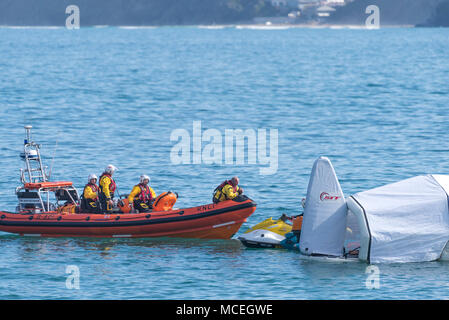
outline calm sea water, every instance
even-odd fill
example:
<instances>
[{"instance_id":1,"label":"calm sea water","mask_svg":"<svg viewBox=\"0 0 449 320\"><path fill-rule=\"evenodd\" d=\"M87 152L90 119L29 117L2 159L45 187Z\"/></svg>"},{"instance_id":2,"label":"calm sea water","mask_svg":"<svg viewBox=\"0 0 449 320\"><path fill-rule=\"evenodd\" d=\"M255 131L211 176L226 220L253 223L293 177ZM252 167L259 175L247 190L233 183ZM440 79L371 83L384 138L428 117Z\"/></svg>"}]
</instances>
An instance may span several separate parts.
<instances>
[{"instance_id":1,"label":"calm sea water","mask_svg":"<svg viewBox=\"0 0 449 320\"><path fill-rule=\"evenodd\" d=\"M320 29L257 30L229 28L212 30L187 27L145 29L89 28L73 31L62 29L0 29L0 204L2 210L14 210L16 202L14 190L19 183L19 155L23 138L23 124L33 124L35 139L43 144L42 152L49 167L54 153L53 179L73 180L80 189L91 171L99 174L105 165L113 162L119 169L116 176L120 193L128 193L142 172L147 173L156 192L172 190L180 194L177 206L186 207L209 203L213 188L226 178L238 174L245 192L258 203L258 208L238 233L266 218L299 212L300 199L305 195L310 171L315 158L323 154L332 160L346 195L416 175L428 173L449 173L449 29L416 29L344 30ZM444 262L380 265L380 289L366 289L366 263L326 263L303 260L295 251L246 249L236 240L122 239L61 239L29 238L1 233L0 238L0 299L445 299L449 298L449 264ZM218 129L223 135L226 129L279 129L278 171L265 177L258 172L263 165L190 164L176 165L170 162L171 133L178 128L192 132L193 121L201 121L203 129ZM66 268L74 264L80 269L80 290L66 289Z\"/></svg>"}]
</instances>

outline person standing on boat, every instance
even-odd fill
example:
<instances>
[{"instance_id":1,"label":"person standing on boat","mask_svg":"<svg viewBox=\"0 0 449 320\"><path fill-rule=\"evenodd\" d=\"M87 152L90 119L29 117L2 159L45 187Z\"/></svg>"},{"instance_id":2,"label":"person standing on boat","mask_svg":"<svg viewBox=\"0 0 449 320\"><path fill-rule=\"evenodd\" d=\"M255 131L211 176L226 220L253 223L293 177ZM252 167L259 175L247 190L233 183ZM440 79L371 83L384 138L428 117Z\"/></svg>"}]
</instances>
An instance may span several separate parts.
<instances>
[{"instance_id":1,"label":"person standing on boat","mask_svg":"<svg viewBox=\"0 0 449 320\"><path fill-rule=\"evenodd\" d=\"M114 205L114 200L113 202L114 195L116 188L116 183L112 177L114 173L117 169L114 165L108 165L103 173L100 177L99 186L100 193L99 194L100 202L104 213L111 213Z\"/></svg>"},{"instance_id":2,"label":"person standing on boat","mask_svg":"<svg viewBox=\"0 0 449 320\"><path fill-rule=\"evenodd\" d=\"M227 200L229 200L233 199L239 195L243 194L243 188L239 187L239 178L235 175L231 180L227 180L225 181L217 187L214 191L213 202L216 203Z\"/></svg>"},{"instance_id":3,"label":"person standing on boat","mask_svg":"<svg viewBox=\"0 0 449 320\"><path fill-rule=\"evenodd\" d=\"M142 212L148 212L151 210L153 201L156 197L156 193L154 191L149 185L150 177L147 175L141 175L140 179L140 183L134 187L128 197L129 204L132 204L137 211Z\"/></svg>"},{"instance_id":4,"label":"person standing on boat","mask_svg":"<svg viewBox=\"0 0 449 320\"><path fill-rule=\"evenodd\" d=\"M98 178L95 174L90 174L88 178L88 183L85 187L83 193L83 203L82 207L83 211L90 213L100 213L99 200L98 194L99 190L99 189L96 183Z\"/></svg>"}]
</instances>

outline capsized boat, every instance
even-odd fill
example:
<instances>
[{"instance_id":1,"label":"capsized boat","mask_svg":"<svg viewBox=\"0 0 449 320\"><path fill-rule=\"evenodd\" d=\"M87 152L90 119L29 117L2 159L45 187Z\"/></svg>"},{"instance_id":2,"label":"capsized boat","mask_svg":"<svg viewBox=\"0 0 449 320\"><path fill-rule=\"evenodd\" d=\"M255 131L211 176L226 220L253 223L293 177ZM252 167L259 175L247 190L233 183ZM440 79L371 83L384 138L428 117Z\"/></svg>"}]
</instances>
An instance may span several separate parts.
<instances>
[{"instance_id":1,"label":"capsized boat","mask_svg":"<svg viewBox=\"0 0 449 320\"><path fill-rule=\"evenodd\" d=\"M347 261L358 261L358 248L360 244L358 240L358 234L354 225L354 218L348 215L346 201L335 171L330 160L326 157L319 157L314 163L310 176L304 208L303 220L301 228L301 232L299 243L295 243L295 239L283 242L284 247L299 251L305 259L336 262ZM287 234L287 240L290 240Z\"/></svg>"},{"instance_id":2,"label":"capsized boat","mask_svg":"<svg viewBox=\"0 0 449 320\"><path fill-rule=\"evenodd\" d=\"M420 262L449 259L449 175L431 174L417 176L357 193L345 198L334 169L329 159L325 157L321 157L315 161L310 177L299 246L293 246L309 259L324 259L328 261L361 261L369 263L391 263Z\"/></svg>"},{"instance_id":3,"label":"capsized boat","mask_svg":"<svg viewBox=\"0 0 449 320\"><path fill-rule=\"evenodd\" d=\"M307 197L300 202L305 213L289 218L283 215L279 220L268 219L258 224L238 238L245 246L254 247L284 248L300 252L302 259L336 262L358 261L359 235L354 225L354 217L347 215L346 202L334 169L329 159L325 157L321 157L316 160L312 169L307 192ZM293 223L293 229L290 224L286 223L287 219L291 219Z\"/></svg>"},{"instance_id":4,"label":"capsized boat","mask_svg":"<svg viewBox=\"0 0 449 320\"><path fill-rule=\"evenodd\" d=\"M25 163L25 169L21 170L22 185L16 188L16 193L18 200L18 205L15 212L0 211L0 231L30 236L62 237L175 237L221 239L228 239L232 237L246 220L256 209L256 203L248 197L241 195L232 200L223 201L217 204L209 204L183 209L173 208L173 197L165 197L165 194L161 195L159 209L144 213L123 213L124 199L112 214L97 214L82 212L80 198L77 190L70 181L50 181L42 162L39 150L41 146L31 141L31 126L25 126L26 132L26 138L24 142L24 151L20 154Z\"/></svg>"},{"instance_id":5,"label":"capsized boat","mask_svg":"<svg viewBox=\"0 0 449 320\"><path fill-rule=\"evenodd\" d=\"M274 219L271 217L254 226L246 231L245 233L238 237L242 244L247 247L254 248L281 248L281 242L285 239L285 235L292 231L292 226L283 219Z\"/></svg>"}]
</instances>

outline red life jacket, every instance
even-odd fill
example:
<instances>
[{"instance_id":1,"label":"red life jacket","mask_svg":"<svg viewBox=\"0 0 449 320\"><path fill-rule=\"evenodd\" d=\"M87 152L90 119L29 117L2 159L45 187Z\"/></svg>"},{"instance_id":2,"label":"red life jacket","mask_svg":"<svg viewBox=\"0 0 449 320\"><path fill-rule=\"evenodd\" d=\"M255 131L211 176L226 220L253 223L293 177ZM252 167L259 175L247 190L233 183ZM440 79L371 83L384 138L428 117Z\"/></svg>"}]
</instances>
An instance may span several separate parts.
<instances>
[{"instance_id":1,"label":"red life jacket","mask_svg":"<svg viewBox=\"0 0 449 320\"><path fill-rule=\"evenodd\" d=\"M114 193L116 189L116 184L111 175L107 173L103 173L101 176L99 181L101 182L103 176L106 176L110 178L111 182L109 186L109 189L111 193ZM100 189L102 192L102 187L100 183Z\"/></svg>"},{"instance_id":2,"label":"red life jacket","mask_svg":"<svg viewBox=\"0 0 449 320\"><path fill-rule=\"evenodd\" d=\"M145 203L149 201L151 202L153 198L152 194L148 185L138 184L139 188L140 186L141 191L139 195L139 199Z\"/></svg>"},{"instance_id":3,"label":"red life jacket","mask_svg":"<svg viewBox=\"0 0 449 320\"><path fill-rule=\"evenodd\" d=\"M237 187L232 184L232 181L228 180L226 180L218 186L214 191L214 196L216 193L216 191L220 191L221 193L219 199L221 196L222 195L224 195L227 200L228 198L226 194L224 194L223 189L225 186L229 184L233 189L234 192L237 192Z\"/></svg>"},{"instance_id":4,"label":"red life jacket","mask_svg":"<svg viewBox=\"0 0 449 320\"><path fill-rule=\"evenodd\" d=\"M93 192L97 194L97 197L94 199L92 200L98 200L98 193L99 189L97 185L95 184L88 183L85 187L84 190L85 191L86 188L90 187L92 191ZM83 193L84 196L84 192Z\"/></svg>"},{"instance_id":5,"label":"red life jacket","mask_svg":"<svg viewBox=\"0 0 449 320\"><path fill-rule=\"evenodd\" d=\"M225 180L224 182L217 187L217 189L221 191L225 186L229 184L230 185L232 186L234 192L237 192L236 186L233 185L231 180Z\"/></svg>"}]
</instances>

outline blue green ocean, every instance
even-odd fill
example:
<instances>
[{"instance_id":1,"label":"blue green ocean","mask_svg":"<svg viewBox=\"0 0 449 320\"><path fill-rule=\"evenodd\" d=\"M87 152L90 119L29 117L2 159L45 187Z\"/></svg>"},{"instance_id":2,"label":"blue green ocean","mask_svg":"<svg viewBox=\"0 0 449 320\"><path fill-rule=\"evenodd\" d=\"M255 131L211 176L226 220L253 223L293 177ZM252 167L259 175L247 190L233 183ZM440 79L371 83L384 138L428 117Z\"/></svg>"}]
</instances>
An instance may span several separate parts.
<instances>
[{"instance_id":1,"label":"blue green ocean","mask_svg":"<svg viewBox=\"0 0 449 320\"><path fill-rule=\"evenodd\" d=\"M25 124L33 125L34 140L40 142L45 162L50 166L53 158L52 175L54 179L71 180L81 190L89 173L100 174L109 162L120 168L115 177L121 193L129 193L143 172L151 177L151 185L157 193L170 190L179 192L178 207L190 207L210 203L213 189L225 179L237 175L246 194L257 202L257 209L232 240L211 240L161 238L131 239L41 238L0 233L0 299L449 299L449 264L444 262L378 265L380 284L379 289L368 289L365 263L335 263L304 260L299 253L280 249L247 249L234 238L251 226L267 218L300 213L313 161L320 156L328 156L332 161L346 196L365 190L420 174L449 172L449 29L398 28L374 30L290 28L284 30L191 27L123 28L107 27L70 30L62 28L0 28L0 210L14 211L17 202L14 191L19 184L20 153L23 141ZM259 162L227 163L223 154L223 162L174 164L170 156L175 142L169 138L176 129L184 129L193 135L193 127L199 120L203 131L213 128L224 135L226 129L257 130L279 130L275 172L263 175L260 170L268 165ZM79 267L79 289L67 289L67 266Z\"/></svg>"}]
</instances>

